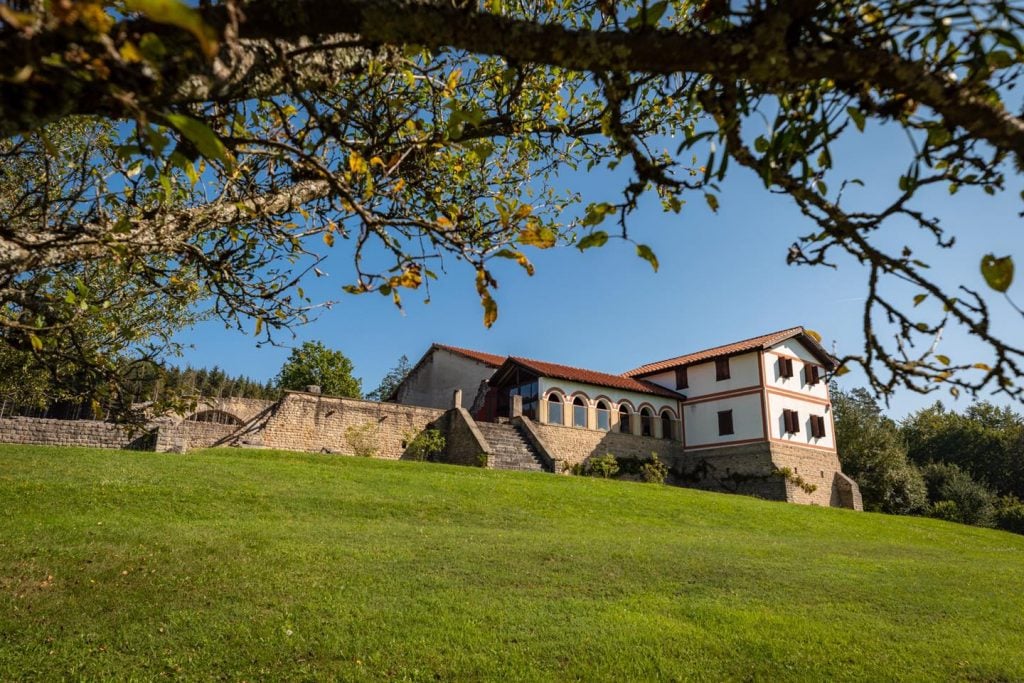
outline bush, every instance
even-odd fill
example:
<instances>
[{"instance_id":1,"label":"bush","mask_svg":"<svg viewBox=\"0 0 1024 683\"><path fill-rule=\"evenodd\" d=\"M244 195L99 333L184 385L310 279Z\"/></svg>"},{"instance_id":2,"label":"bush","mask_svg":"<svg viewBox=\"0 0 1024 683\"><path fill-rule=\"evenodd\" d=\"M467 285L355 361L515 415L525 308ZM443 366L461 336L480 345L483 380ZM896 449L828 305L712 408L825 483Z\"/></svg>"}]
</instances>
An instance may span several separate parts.
<instances>
[{"instance_id":1,"label":"bush","mask_svg":"<svg viewBox=\"0 0 1024 683\"><path fill-rule=\"evenodd\" d=\"M345 436L347 442L352 449L354 455L362 457L375 457L377 453L375 426L371 421L358 426L353 425L346 429Z\"/></svg>"},{"instance_id":2,"label":"bush","mask_svg":"<svg viewBox=\"0 0 1024 683\"><path fill-rule=\"evenodd\" d=\"M921 469L928 491L929 498L932 504L929 514L935 509L937 503L948 500L956 504L957 518L941 517L966 524L981 526L993 526L995 519L995 508L996 496L982 484L976 481L956 465L941 463L930 463ZM947 505L940 508L943 514L951 514L951 510Z\"/></svg>"},{"instance_id":3,"label":"bush","mask_svg":"<svg viewBox=\"0 0 1024 683\"><path fill-rule=\"evenodd\" d=\"M1013 496L1007 496L999 499L996 507L995 524L997 528L1019 534L1024 534L1024 504L1017 498Z\"/></svg>"},{"instance_id":4,"label":"bush","mask_svg":"<svg viewBox=\"0 0 1024 683\"><path fill-rule=\"evenodd\" d=\"M941 500L931 505L927 510L927 516L948 521L961 522L961 514L956 502L949 500Z\"/></svg>"},{"instance_id":5,"label":"bush","mask_svg":"<svg viewBox=\"0 0 1024 683\"><path fill-rule=\"evenodd\" d=\"M488 468L489 458L488 454L484 453L479 453L477 456L477 465L482 468Z\"/></svg>"},{"instance_id":6,"label":"bush","mask_svg":"<svg viewBox=\"0 0 1024 683\"><path fill-rule=\"evenodd\" d=\"M439 455L443 453L446 446L446 440L442 433L436 429L428 429L411 438L407 438L408 444L404 453L411 459L417 461L431 461L436 459Z\"/></svg>"},{"instance_id":7,"label":"bush","mask_svg":"<svg viewBox=\"0 0 1024 683\"><path fill-rule=\"evenodd\" d=\"M667 478L668 472L668 468L659 458L657 452L652 452L651 459L644 462L641 468L641 476L645 482L663 484Z\"/></svg>"},{"instance_id":8,"label":"bush","mask_svg":"<svg viewBox=\"0 0 1024 683\"><path fill-rule=\"evenodd\" d=\"M620 468L616 457L609 453L604 455L591 458L587 463L587 474L591 476L599 476L607 479L618 473Z\"/></svg>"}]
</instances>

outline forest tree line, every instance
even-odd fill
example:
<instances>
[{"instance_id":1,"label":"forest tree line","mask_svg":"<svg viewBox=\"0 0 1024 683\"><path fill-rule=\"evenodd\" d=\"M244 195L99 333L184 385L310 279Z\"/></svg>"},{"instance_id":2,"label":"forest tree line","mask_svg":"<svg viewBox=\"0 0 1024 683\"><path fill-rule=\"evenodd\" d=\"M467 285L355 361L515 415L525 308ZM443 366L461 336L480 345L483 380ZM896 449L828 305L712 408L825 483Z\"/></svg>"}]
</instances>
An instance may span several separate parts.
<instances>
[{"instance_id":1,"label":"forest tree line","mask_svg":"<svg viewBox=\"0 0 1024 683\"><path fill-rule=\"evenodd\" d=\"M976 402L960 412L948 408L939 402L910 414L899 422L886 416L876 400L866 389L840 390L833 385L832 392L838 453L844 472L859 483L866 510L895 514L922 515L973 525L998 528L1024 534L1024 417L1007 406L1000 407L986 401Z\"/></svg>"}]
</instances>

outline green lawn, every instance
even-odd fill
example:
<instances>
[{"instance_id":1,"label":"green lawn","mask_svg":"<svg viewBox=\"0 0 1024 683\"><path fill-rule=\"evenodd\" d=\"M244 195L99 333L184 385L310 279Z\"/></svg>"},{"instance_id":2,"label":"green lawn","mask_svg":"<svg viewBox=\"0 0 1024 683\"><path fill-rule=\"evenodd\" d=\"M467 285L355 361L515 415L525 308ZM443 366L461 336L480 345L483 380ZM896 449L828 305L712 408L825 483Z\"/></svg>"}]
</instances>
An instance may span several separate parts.
<instances>
[{"instance_id":1,"label":"green lawn","mask_svg":"<svg viewBox=\"0 0 1024 683\"><path fill-rule=\"evenodd\" d=\"M661 486L330 456L222 449L181 455L2 445L0 468L0 679L279 679L548 680L701 679L1024 680L1024 537L936 521L805 507Z\"/></svg>"}]
</instances>

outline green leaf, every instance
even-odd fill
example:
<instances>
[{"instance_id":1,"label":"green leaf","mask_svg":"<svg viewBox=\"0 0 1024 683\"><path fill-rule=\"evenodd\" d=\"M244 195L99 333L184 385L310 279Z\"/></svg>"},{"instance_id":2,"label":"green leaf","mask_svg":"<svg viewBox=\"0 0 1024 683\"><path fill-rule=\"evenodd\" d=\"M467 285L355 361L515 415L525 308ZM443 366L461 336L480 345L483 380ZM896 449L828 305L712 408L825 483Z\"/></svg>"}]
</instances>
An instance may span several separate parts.
<instances>
[{"instance_id":1,"label":"green leaf","mask_svg":"<svg viewBox=\"0 0 1024 683\"><path fill-rule=\"evenodd\" d=\"M583 226L592 226L597 225L604 221L607 216L615 211L616 207L609 203L593 203L587 206L585 215L581 223Z\"/></svg>"},{"instance_id":2,"label":"green leaf","mask_svg":"<svg viewBox=\"0 0 1024 683\"><path fill-rule=\"evenodd\" d=\"M913 297L913 305L916 307L926 299L928 295L926 294L918 294Z\"/></svg>"},{"instance_id":3,"label":"green leaf","mask_svg":"<svg viewBox=\"0 0 1024 683\"><path fill-rule=\"evenodd\" d=\"M705 198L708 205L713 212L717 212L719 208L719 202L716 196L709 193L705 193Z\"/></svg>"},{"instance_id":4,"label":"green leaf","mask_svg":"<svg viewBox=\"0 0 1024 683\"><path fill-rule=\"evenodd\" d=\"M938 362L946 366L950 365L950 361L949 357L941 354L936 354L935 357Z\"/></svg>"},{"instance_id":5,"label":"green leaf","mask_svg":"<svg viewBox=\"0 0 1024 683\"><path fill-rule=\"evenodd\" d=\"M209 159L218 161L228 168L233 168L234 160L215 132L203 122L183 114L165 113L163 118L189 140L203 156Z\"/></svg>"},{"instance_id":6,"label":"green leaf","mask_svg":"<svg viewBox=\"0 0 1024 683\"><path fill-rule=\"evenodd\" d=\"M124 5L126 10L130 12L137 12L157 23L172 25L192 33L198 41L203 52L209 58L215 57L218 47L217 32L205 22L200 12L190 7L180 0L125 0Z\"/></svg>"},{"instance_id":7,"label":"green leaf","mask_svg":"<svg viewBox=\"0 0 1024 683\"><path fill-rule=\"evenodd\" d=\"M580 251L590 248L604 246L608 240L608 233L604 231L595 231L580 240L577 246Z\"/></svg>"},{"instance_id":8,"label":"green leaf","mask_svg":"<svg viewBox=\"0 0 1024 683\"><path fill-rule=\"evenodd\" d=\"M637 255L650 263L655 272L658 272L659 264L656 256L649 246L642 244L636 246Z\"/></svg>"},{"instance_id":9,"label":"green leaf","mask_svg":"<svg viewBox=\"0 0 1024 683\"><path fill-rule=\"evenodd\" d=\"M865 125L865 115L863 111L858 108L849 105L846 110L848 114L854 122L859 131L863 132Z\"/></svg>"},{"instance_id":10,"label":"green leaf","mask_svg":"<svg viewBox=\"0 0 1024 683\"><path fill-rule=\"evenodd\" d=\"M1012 256L997 257L990 253L983 257L981 263L981 272L987 284L994 290L1000 292L1006 292L1012 283L1014 271Z\"/></svg>"}]
</instances>

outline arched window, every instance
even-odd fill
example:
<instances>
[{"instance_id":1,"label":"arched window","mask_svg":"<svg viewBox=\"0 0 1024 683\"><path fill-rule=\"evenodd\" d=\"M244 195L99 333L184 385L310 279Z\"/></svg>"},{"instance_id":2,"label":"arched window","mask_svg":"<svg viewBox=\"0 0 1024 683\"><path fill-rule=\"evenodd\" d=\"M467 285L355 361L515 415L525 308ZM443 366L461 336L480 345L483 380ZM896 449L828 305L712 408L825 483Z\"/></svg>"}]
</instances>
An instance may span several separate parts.
<instances>
[{"instance_id":1,"label":"arched window","mask_svg":"<svg viewBox=\"0 0 1024 683\"><path fill-rule=\"evenodd\" d=\"M653 412L649 407L645 406L640 410L641 430L641 434L644 436L653 436Z\"/></svg>"},{"instance_id":2,"label":"arched window","mask_svg":"<svg viewBox=\"0 0 1024 683\"><path fill-rule=\"evenodd\" d=\"M605 431L609 431L610 427L610 412L608 404L604 400L599 400L596 405L597 429Z\"/></svg>"},{"instance_id":3,"label":"arched window","mask_svg":"<svg viewBox=\"0 0 1024 683\"><path fill-rule=\"evenodd\" d=\"M631 412L628 406L622 404L619 409L619 431L623 433L632 433L631 416Z\"/></svg>"},{"instance_id":4,"label":"arched window","mask_svg":"<svg viewBox=\"0 0 1024 683\"><path fill-rule=\"evenodd\" d=\"M548 403L547 408L547 422L550 424L563 425L563 408L561 399L557 393L550 393L547 399Z\"/></svg>"},{"instance_id":5,"label":"arched window","mask_svg":"<svg viewBox=\"0 0 1024 683\"><path fill-rule=\"evenodd\" d=\"M584 428L588 427L588 420L586 403L582 397L578 396L573 399L573 426Z\"/></svg>"},{"instance_id":6,"label":"arched window","mask_svg":"<svg viewBox=\"0 0 1024 683\"><path fill-rule=\"evenodd\" d=\"M673 421L671 412L667 409L662 411L661 416L662 438L671 440L673 438L672 423Z\"/></svg>"}]
</instances>

